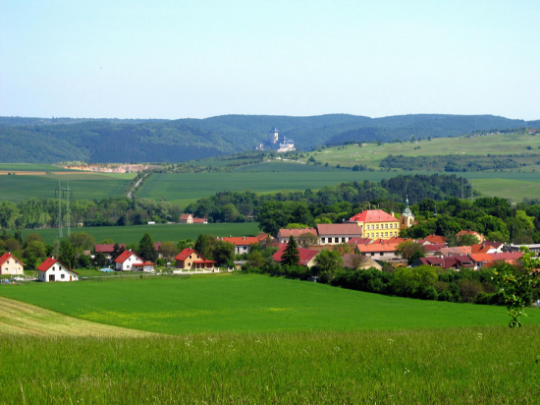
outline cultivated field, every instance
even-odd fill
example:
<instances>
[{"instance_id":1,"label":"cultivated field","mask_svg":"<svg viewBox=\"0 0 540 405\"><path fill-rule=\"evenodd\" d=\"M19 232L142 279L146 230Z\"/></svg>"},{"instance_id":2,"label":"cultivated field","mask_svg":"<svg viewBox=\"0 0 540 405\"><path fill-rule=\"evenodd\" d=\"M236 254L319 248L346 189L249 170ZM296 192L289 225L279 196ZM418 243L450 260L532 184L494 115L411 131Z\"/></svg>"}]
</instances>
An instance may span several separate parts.
<instances>
[{"instance_id":1,"label":"cultivated field","mask_svg":"<svg viewBox=\"0 0 540 405\"><path fill-rule=\"evenodd\" d=\"M252 236L256 235L260 232L257 223L250 222L248 223L214 224L168 224L146 225L115 227L86 227L72 228L72 232L85 232L93 236L97 243L110 238L119 243L139 243L144 233L149 233L154 241L176 241L188 239L195 240L201 234L212 234L216 236ZM56 229L26 229L22 231L23 237L30 233L38 233L43 237L46 243L53 244L57 231Z\"/></svg>"},{"instance_id":2,"label":"cultivated field","mask_svg":"<svg viewBox=\"0 0 540 405\"><path fill-rule=\"evenodd\" d=\"M370 168L378 169L380 161L389 155L424 156L457 154L464 155L482 155L493 154L497 155L516 154L539 154L540 136L535 136L513 133L470 138L437 138L430 141L425 140L413 143L407 142L378 145L374 144L364 144L361 148L357 145L350 145L343 147L335 147L313 152L305 153L305 161L312 156L318 161L329 164L334 166L338 164L349 167L359 164L363 164ZM531 145L531 150L526 149Z\"/></svg>"},{"instance_id":3,"label":"cultivated field","mask_svg":"<svg viewBox=\"0 0 540 405\"><path fill-rule=\"evenodd\" d=\"M342 289L310 282L256 275L225 274L185 278L153 277L146 279L108 279L102 282L56 283L44 284L37 283L0 289L0 295L43 307L69 316L111 325L154 332L173 334L208 332L244 332L385 330L424 329L448 327L505 326L509 319L504 307L470 305L399 298ZM524 319L524 325L540 325L540 310L529 310L529 317Z\"/></svg>"},{"instance_id":4,"label":"cultivated field","mask_svg":"<svg viewBox=\"0 0 540 405\"><path fill-rule=\"evenodd\" d=\"M213 275L204 277L155 279L0 286L0 295L17 298L25 304L0 297L0 304L6 309L0 319L0 351L2 355L0 403L159 404L434 404L537 404L540 393L540 311L528 310L525 326L519 329L509 329L504 308L412 300L346 290L313 283L252 275ZM168 333L145 337L143 332L118 326ZM33 307L29 302L48 309Z\"/></svg>"},{"instance_id":5,"label":"cultivated field","mask_svg":"<svg viewBox=\"0 0 540 405\"><path fill-rule=\"evenodd\" d=\"M12 176L4 175L0 176L0 200L18 201L33 198L54 198L59 179L63 188L67 186L66 180L69 180L69 186L73 191L72 200L88 199L87 200L122 196L136 174L111 174L107 173L101 174L73 172L66 171L61 174L53 175L16 175Z\"/></svg>"}]
</instances>

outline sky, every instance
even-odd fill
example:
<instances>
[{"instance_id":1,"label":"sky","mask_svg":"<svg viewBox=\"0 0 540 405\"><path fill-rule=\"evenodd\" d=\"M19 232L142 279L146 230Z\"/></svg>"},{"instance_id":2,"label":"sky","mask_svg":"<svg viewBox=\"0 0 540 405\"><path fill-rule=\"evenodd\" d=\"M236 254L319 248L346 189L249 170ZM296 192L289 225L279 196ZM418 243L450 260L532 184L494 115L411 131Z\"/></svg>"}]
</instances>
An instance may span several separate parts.
<instances>
[{"instance_id":1,"label":"sky","mask_svg":"<svg viewBox=\"0 0 540 405\"><path fill-rule=\"evenodd\" d=\"M540 119L540 0L397 1L293 0L173 0L117 0L0 0L0 116L114 118L199 118L227 114L249 114L305 116L335 113L343 113L376 117L416 113L489 114L527 120Z\"/></svg>"}]
</instances>

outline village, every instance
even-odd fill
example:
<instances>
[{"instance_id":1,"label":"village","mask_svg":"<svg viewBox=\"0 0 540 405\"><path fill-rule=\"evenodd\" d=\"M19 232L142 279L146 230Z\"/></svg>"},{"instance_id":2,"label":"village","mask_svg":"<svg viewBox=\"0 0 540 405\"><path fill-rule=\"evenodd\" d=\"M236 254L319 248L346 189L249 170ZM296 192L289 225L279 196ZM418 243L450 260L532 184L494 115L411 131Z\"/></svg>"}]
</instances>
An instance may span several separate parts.
<instances>
[{"instance_id":1,"label":"village","mask_svg":"<svg viewBox=\"0 0 540 405\"><path fill-rule=\"evenodd\" d=\"M516 266L523 255L520 246L485 240L486 236L474 231L461 230L455 236L459 246L449 246L447 237L439 235L429 235L422 239L400 238L400 230L409 228L415 224L415 219L408 205L398 219L394 212L388 213L380 209L364 210L343 223L335 224L319 224L314 228L280 229L276 235L261 233L255 236L231 237L216 237L207 235L229 248L219 261L210 253L197 250L197 242L181 242L171 251L169 241L167 250L162 242L152 242L155 255L150 257L142 252L126 248L126 244L118 243L95 244L92 250L86 250L83 254L89 257L91 263L103 273L187 274L196 273L215 273L238 270L264 263L250 260L250 254L256 251L271 249L271 262L276 265L282 264L288 247L293 239L298 253L297 265L310 269L318 265L318 258L322 251L335 251L341 258L341 267L352 271L365 270L392 271L397 268L427 266L443 270L482 270L501 262ZM36 280L43 282L63 282L78 281L87 277L80 277L78 272L65 264L57 257L51 256L37 266L38 275ZM25 263L9 251L0 256L0 276L11 276L16 280L23 280ZM182 214L178 222L185 224L205 224L207 219L197 218L190 214ZM524 246L536 256L540 250L540 244Z\"/></svg>"}]
</instances>

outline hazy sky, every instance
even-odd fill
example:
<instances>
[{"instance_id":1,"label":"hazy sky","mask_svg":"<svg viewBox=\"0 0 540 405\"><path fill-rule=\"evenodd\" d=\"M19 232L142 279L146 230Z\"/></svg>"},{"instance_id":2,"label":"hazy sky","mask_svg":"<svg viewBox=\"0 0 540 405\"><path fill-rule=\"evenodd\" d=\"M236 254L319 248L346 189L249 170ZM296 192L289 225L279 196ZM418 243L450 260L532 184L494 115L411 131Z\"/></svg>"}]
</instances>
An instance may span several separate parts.
<instances>
[{"instance_id":1,"label":"hazy sky","mask_svg":"<svg viewBox=\"0 0 540 405\"><path fill-rule=\"evenodd\" d=\"M224 114L312 115L331 113L347 113L374 117L414 113L489 114L524 119L540 119L540 0L393 1L287 0L153 1L0 0L0 115L36 116L40 117L199 118Z\"/></svg>"}]
</instances>

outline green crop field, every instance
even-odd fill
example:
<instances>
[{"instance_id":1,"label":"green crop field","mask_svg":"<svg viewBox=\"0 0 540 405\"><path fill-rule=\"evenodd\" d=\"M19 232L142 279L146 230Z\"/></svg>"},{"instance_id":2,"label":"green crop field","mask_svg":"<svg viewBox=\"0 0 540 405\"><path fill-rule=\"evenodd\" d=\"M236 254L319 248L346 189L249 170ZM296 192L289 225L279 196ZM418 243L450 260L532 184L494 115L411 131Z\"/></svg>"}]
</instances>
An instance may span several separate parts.
<instances>
[{"instance_id":1,"label":"green crop field","mask_svg":"<svg viewBox=\"0 0 540 405\"><path fill-rule=\"evenodd\" d=\"M242 166L234 170L234 172L305 172L339 172L348 171L351 169L339 169L334 167L330 167L310 165L302 163L272 161L268 162L250 165Z\"/></svg>"},{"instance_id":2,"label":"green crop field","mask_svg":"<svg viewBox=\"0 0 540 405\"><path fill-rule=\"evenodd\" d=\"M71 316L91 321L152 332L175 334L199 332L262 332L332 330L338 331L414 329L506 325L508 320L505 308L489 306L469 305L399 298L342 289L315 283L256 275L211 275L206 277L149 279L120 281L95 282L31 284L0 289L0 295L39 306ZM525 325L540 325L540 310L529 310L529 317L524 320Z\"/></svg>"},{"instance_id":3,"label":"green crop field","mask_svg":"<svg viewBox=\"0 0 540 405\"><path fill-rule=\"evenodd\" d=\"M146 404L433 404L537 404L540 393L540 310L529 309L522 328L510 330L505 308L423 301L351 291L314 283L255 275L210 275L187 278L162 277L94 282L31 284L0 287L0 296L22 301L0 298L1 305L8 310L0 319L0 351L2 355L0 403ZM140 330L165 333L146 336Z\"/></svg>"},{"instance_id":4,"label":"green crop field","mask_svg":"<svg viewBox=\"0 0 540 405\"><path fill-rule=\"evenodd\" d=\"M379 168L380 161L389 155L424 156L457 154L464 155L482 155L493 154L497 155L516 154L538 154L540 146L540 136L535 136L511 133L470 138L436 138L431 141L425 140L413 143L408 142L377 145L369 143L360 147L356 144L330 148L320 151L305 153L306 157L301 160L306 160L312 156L318 161L329 164L334 166L338 164L349 167L359 164L363 164L370 168ZM526 149L531 145L531 150Z\"/></svg>"},{"instance_id":5,"label":"green crop field","mask_svg":"<svg viewBox=\"0 0 540 405\"><path fill-rule=\"evenodd\" d=\"M61 181L62 187L66 187L68 179L69 181L69 186L73 191L72 199L76 200L83 199L99 199L111 197L118 197L122 196L129 185L131 180L134 176L133 174L121 175L100 174L72 172L66 174L52 175L16 175L12 176L4 175L0 175L0 199L3 200L15 201L26 200L30 198L55 198L55 190L58 186L58 181Z\"/></svg>"},{"instance_id":6,"label":"green crop field","mask_svg":"<svg viewBox=\"0 0 540 405\"><path fill-rule=\"evenodd\" d=\"M0 163L0 172L8 171L11 172L25 171L29 171L34 172L32 171L41 172L43 171L48 172L67 172L72 171L59 166L52 165L46 164L38 164L16 163Z\"/></svg>"},{"instance_id":7,"label":"green crop field","mask_svg":"<svg viewBox=\"0 0 540 405\"><path fill-rule=\"evenodd\" d=\"M98 244L105 239L112 239L116 242L129 244L134 243L138 243L145 233L149 233L155 242L160 241L176 241L188 239L196 240L199 234L212 234L216 236L252 236L256 235L260 232L257 223L249 222L245 223L205 224L167 224L145 225L114 227L86 227L72 228L72 232L85 232L93 236ZM41 235L48 244L53 243L57 232L56 229L26 229L22 231L23 237L30 233L37 233Z\"/></svg>"},{"instance_id":8,"label":"green crop field","mask_svg":"<svg viewBox=\"0 0 540 405\"><path fill-rule=\"evenodd\" d=\"M375 172L363 172L341 171L327 172L300 171L296 172L237 172L215 173L155 174L146 180L137 194L137 198L150 198L159 200L163 196L167 197L169 201L176 201L184 206L196 199L213 195L220 191L244 191L248 190L259 193L279 192L284 190L295 191L310 188L315 190L328 185L335 185L342 182L367 180L376 181L394 176L401 173Z\"/></svg>"}]
</instances>

